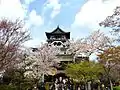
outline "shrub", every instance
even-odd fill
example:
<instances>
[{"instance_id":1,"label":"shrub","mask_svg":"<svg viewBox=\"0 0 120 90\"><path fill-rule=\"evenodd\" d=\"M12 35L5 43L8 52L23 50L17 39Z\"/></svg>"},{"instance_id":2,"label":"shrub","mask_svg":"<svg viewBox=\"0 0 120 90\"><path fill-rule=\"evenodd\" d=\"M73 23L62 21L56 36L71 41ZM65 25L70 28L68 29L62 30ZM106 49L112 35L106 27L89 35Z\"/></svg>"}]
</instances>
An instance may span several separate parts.
<instances>
[{"instance_id":1,"label":"shrub","mask_svg":"<svg viewBox=\"0 0 120 90\"><path fill-rule=\"evenodd\" d=\"M17 87L12 85L0 85L0 90L17 90Z\"/></svg>"},{"instance_id":2,"label":"shrub","mask_svg":"<svg viewBox=\"0 0 120 90\"><path fill-rule=\"evenodd\" d=\"M120 90L120 86L116 86L112 89L115 90Z\"/></svg>"}]
</instances>

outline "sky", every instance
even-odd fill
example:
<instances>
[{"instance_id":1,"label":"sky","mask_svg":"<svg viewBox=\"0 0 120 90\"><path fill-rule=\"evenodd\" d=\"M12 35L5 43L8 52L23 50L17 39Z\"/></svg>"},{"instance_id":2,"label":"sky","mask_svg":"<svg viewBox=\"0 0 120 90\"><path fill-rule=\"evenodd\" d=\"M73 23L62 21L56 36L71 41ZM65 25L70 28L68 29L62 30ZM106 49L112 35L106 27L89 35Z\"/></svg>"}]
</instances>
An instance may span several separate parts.
<instances>
[{"instance_id":1,"label":"sky","mask_svg":"<svg viewBox=\"0 0 120 90\"><path fill-rule=\"evenodd\" d=\"M112 15L113 11L114 10L116 6L120 6L120 0L0 0L0 19L4 17L10 19L10 20L14 20L18 18L25 21L25 27L27 27L28 28L31 35L31 40L25 43L26 46L30 47L34 47L40 45L41 42L45 42L46 40L45 32L50 32L52 31L59 25L62 30L67 32L71 32L71 38L77 39L80 38L88 36L91 33L96 30L101 29L101 31L105 32L99 25L100 22L104 20L107 16Z\"/></svg>"}]
</instances>

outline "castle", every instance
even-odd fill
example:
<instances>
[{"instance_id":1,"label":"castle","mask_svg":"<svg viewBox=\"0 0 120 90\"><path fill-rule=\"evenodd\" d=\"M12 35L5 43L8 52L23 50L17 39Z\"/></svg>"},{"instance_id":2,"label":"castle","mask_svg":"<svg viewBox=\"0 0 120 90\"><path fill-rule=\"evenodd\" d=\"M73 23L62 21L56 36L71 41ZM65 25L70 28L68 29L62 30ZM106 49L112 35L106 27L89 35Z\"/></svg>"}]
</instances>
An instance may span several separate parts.
<instances>
[{"instance_id":1,"label":"castle","mask_svg":"<svg viewBox=\"0 0 120 90\"><path fill-rule=\"evenodd\" d=\"M68 48L69 50L70 44L70 32L66 32L62 30L58 25L56 29L55 29L51 32L45 32L47 38L47 42L49 46L53 47L57 47L60 51L57 55L58 59L60 63L59 64L60 67L55 67L57 70L56 75L53 76L56 78L63 77L67 77L66 76L64 72L65 66L69 63L73 63L74 61L74 57L73 59L74 55L70 53L67 53ZM88 57L83 57L79 56L75 58L77 60L75 61L87 60L90 58Z\"/></svg>"}]
</instances>

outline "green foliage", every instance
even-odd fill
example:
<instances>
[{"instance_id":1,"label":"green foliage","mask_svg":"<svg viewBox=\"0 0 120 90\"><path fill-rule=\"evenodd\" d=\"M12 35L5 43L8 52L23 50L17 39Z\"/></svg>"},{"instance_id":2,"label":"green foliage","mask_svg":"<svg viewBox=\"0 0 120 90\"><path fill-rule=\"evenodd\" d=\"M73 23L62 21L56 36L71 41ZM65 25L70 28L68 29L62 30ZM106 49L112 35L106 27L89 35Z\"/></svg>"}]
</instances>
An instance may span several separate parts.
<instances>
[{"instance_id":1,"label":"green foliage","mask_svg":"<svg viewBox=\"0 0 120 90\"><path fill-rule=\"evenodd\" d=\"M51 84L54 84L50 82L46 82L45 87L46 90L49 90Z\"/></svg>"},{"instance_id":2,"label":"green foliage","mask_svg":"<svg viewBox=\"0 0 120 90\"><path fill-rule=\"evenodd\" d=\"M26 89L31 88L30 85L24 83L22 84L19 85L21 86L17 85L6 85L4 84L0 85L0 90L28 90Z\"/></svg>"},{"instance_id":3,"label":"green foliage","mask_svg":"<svg viewBox=\"0 0 120 90\"><path fill-rule=\"evenodd\" d=\"M120 86L115 86L114 88L113 86L113 90L120 90Z\"/></svg>"},{"instance_id":4,"label":"green foliage","mask_svg":"<svg viewBox=\"0 0 120 90\"><path fill-rule=\"evenodd\" d=\"M20 69L19 70L15 70L11 69L13 70L7 70L4 75L3 78L3 85L1 87L3 86L4 87L5 89L6 90L27 90L28 88L32 88L32 87L34 84L33 80L31 80L28 78L24 77L24 70ZM12 89L7 89L7 88L11 88ZM5 86L6 84L6 86L5 88L4 85Z\"/></svg>"},{"instance_id":5,"label":"green foliage","mask_svg":"<svg viewBox=\"0 0 120 90\"><path fill-rule=\"evenodd\" d=\"M17 87L12 85L0 85L0 90L17 90Z\"/></svg>"},{"instance_id":6,"label":"green foliage","mask_svg":"<svg viewBox=\"0 0 120 90\"><path fill-rule=\"evenodd\" d=\"M100 72L101 73L103 71L101 65L98 63L91 61L86 61L82 62L78 64L72 63L74 64L69 64L66 69L65 71L67 76L68 75L70 77L79 81L86 81L90 80L97 79Z\"/></svg>"}]
</instances>

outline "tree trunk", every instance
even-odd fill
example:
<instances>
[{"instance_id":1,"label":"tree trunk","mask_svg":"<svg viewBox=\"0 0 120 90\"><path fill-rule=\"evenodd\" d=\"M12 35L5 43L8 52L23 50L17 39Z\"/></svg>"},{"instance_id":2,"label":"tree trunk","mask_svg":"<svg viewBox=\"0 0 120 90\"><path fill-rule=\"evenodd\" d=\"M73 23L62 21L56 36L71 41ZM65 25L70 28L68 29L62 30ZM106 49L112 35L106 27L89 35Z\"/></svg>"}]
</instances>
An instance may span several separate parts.
<instances>
[{"instance_id":1,"label":"tree trunk","mask_svg":"<svg viewBox=\"0 0 120 90\"><path fill-rule=\"evenodd\" d=\"M88 90L91 90L91 82L92 81L88 82Z\"/></svg>"},{"instance_id":2,"label":"tree trunk","mask_svg":"<svg viewBox=\"0 0 120 90\"><path fill-rule=\"evenodd\" d=\"M113 85L111 80L109 78L110 85L110 89L113 90Z\"/></svg>"},{"instance_id":3,"label":"tree trunk","mask_svg":"<svg viewBox=\"0 0 120 90\"><path fill-rule=\"evenodd\" d=\"M88 90L87 85L87 83L85 83L85 90Z\"/></svg>"},{"instance_id":4,"label":"tree trunk","mask_svg":"<svg viewBox=\"0 0 120 90\"><path fill-rule=\"evenodd\" d=\"M100 90L100 85L98 85L98 90Z\"/></svg>"},{"instance_id":5,"label":"tree trunk","mask_svg":"<svg viewBox=\"0 0 120 90\"><path fill-rule=\"evenodd\" d=\"M42 81L44 84L44 72L42 75Z\"/></svg>"}]
</instances>

